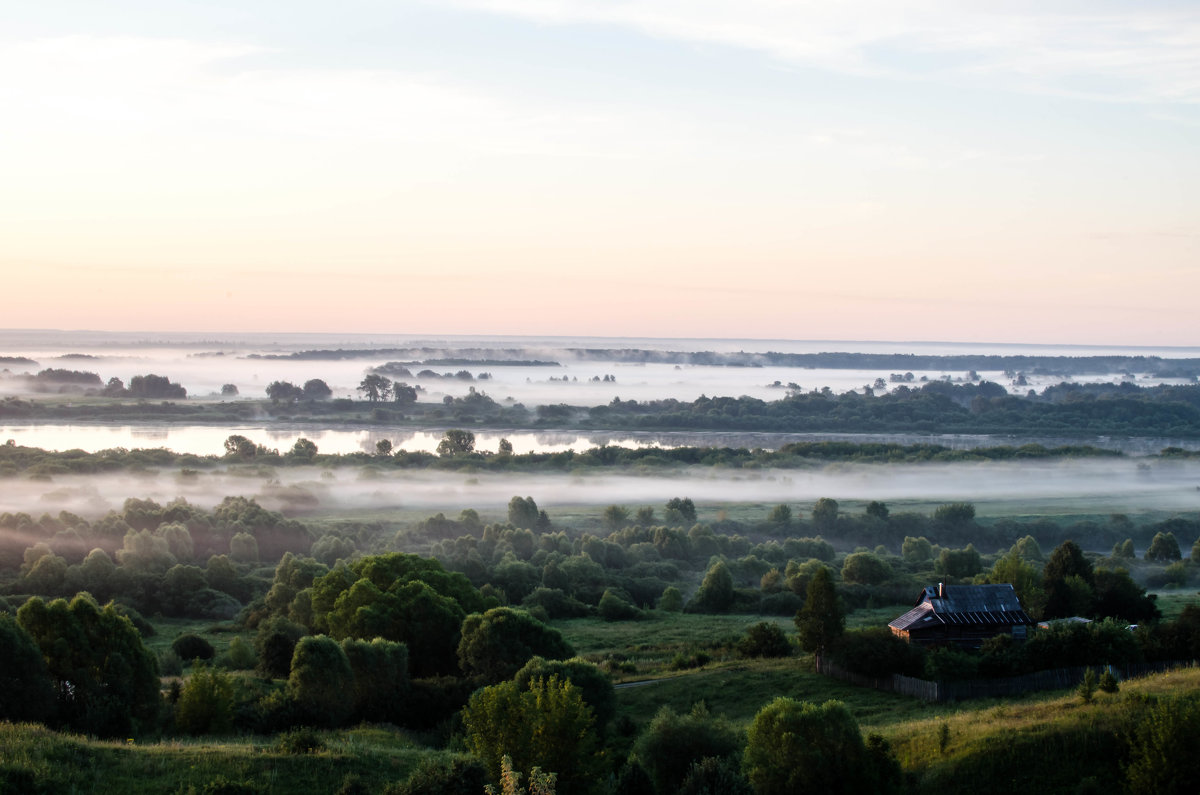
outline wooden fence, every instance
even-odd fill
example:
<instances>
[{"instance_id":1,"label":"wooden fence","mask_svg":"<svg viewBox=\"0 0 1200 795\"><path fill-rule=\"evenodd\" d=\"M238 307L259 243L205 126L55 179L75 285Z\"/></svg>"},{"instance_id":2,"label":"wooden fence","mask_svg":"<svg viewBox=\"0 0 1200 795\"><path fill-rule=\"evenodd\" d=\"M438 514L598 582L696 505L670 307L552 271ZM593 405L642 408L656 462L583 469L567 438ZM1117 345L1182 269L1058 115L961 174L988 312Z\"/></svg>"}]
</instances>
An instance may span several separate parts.
<instances>
[{"instance_id":1,"label":"wooden fence","mask_svg":"<svg viewBox=\"0 0 1200 795\"><path fill-rule=\"evenodd\" d=\"M846 670L832 661L817 655L816 660L816 672L853 684L914 697L929 702L940 702L1015 695L1031 691L1074 688L1082 682L1087 667L1062 668L1036 672L1021 676L989 679L936 682L895 674L879 677L869 677ZM1093 666L1098 672L1108 668L1121 680L1177 669L1197 666L1196 661L1173 661L1167 662L1130 664L1126 666Z\"/></svg>"}]
</instances>

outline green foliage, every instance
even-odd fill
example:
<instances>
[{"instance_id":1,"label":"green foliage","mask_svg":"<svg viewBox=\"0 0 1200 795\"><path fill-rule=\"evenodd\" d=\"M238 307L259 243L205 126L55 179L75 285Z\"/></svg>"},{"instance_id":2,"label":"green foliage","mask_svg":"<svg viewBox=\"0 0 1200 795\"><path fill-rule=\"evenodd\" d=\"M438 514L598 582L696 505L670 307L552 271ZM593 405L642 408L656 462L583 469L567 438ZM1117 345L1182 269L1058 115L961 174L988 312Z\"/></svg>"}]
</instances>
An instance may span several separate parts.
<instances>
[{"instance_id":1,"label":"green foliage","mask_svg":"<svg viewBox=\"0 0 1200 795\"><path fill-rule=\"evenodd\" d=\"M767 521L774 524L787 526L792 522L792 509L786 504L779 504L772 509L767 518Z\"/></svg>"},{"instance_id":2,"label":"green foliage","mask_svg":"<svg viewBox=\"0 0 1200 795\"><path fill-rule=\"evenodd\" d=\"M887 581L892 575L891 567L883 560L873 553L865 552L858 552L846 556L842 571L842 578L844 583L849 584L876 585Z\"/></svg>"},{"instance_id":3,"label":"green foliage","mask_svg":"<svg viewBox=\"0 0 1200 795\"><path fill-rule=\"evenodd\" d=\"M1117 679L1110 668L1106 668L1100 676L1098 682L1099 689L1105 693L1112 694L1119 692L1120 687Z\"/></svg>"},{"instance_id":4,"label":"green foliage","mask_svg":"<svg viewBox=\"0 0 1200 795\"><path fill-rule=\"evenodd\" d=\"M610 678L595 665L578 657L560 661L534 657L514 675L513 680L518 690L525 691L534 679L547 679L555 677L576 687L584 700L592 709L595 716L597 733L602 735L605 729L616 713L616 694Z\"/></svg>"},{"instance_id":5,"label":"green foliage","mask_svg":"<svg viewBox=\"0 0 1200 795\"><path fill-rule=\"evenodd\" d=\"M1195 753L1195 739L1200 736L1200 702L1194 698L1168 698L1157 702L1133 729L1129 736L1130 756L1126 771L1128 788L1135 795L1181 795L1200 791L1200 756Z\"/></svg>"},{"instance_id":6,"label":"green foliage","mask_svg":"<svg viewBox=\"0 0 1200 795\"><path fill-rule=\"evenodd\" d=\"M194 660L211 660L216 652L210 642L200 636L193 633L185 633L174 640L171 645L171 649L178 655L181 660L189 661Z\"/></svg>"},{"instance_id":7,"label":"green foliage","mask_svg":"<svg viewBox=\"0 0 1200 795\"><path fill-rule=\"evenodd\" d=\"M0 720L43 722L50 721L55 705L55 688L43 656L33 639L10 614L0 612Z\"/></svg>"},{"instance_id":8,"label":"green foliage","mask_svg":"<svg viewBox=\"0 0 1200 795\"><path fill-rule=\"evenodd\" d=\"M743 768L757 795L787 795L798 792L842 793L885 792L896 789L890 768L881 769L875 755L869 752L862 739L858 724L841 702L829 701L819 706L779 697L760 711L749 729Z\"/></svg>"},{"instance_id":9,"label":"green foliage","mask_svg":"<svg viewBox=\"0 0 1200 795\"><path fill-rule=\"evenodd\" d=\"M288 695L297 705L310 723L315 725L340 726L352 713L354 706L354 676L343 648L333 639L326 635L304 637L296 645L287 686Z\"/></svg>"},{"instance_id":10,"label":"green foliage","mask_svg":"<svg viewBox=\"0 0 1200 795\"><path fill-rule=\"evenodd\" d=\"M229 675L201 665L187 680L175 708L175 724L184 733L196 735L229 733L233 725L234 687Z\"/></svg>"},{"instance_id":11,"label":"green foliage","mask_svg":"<svg viewBox=\"0 0 1200 795\"><path fill-rule=\"evenodd\" d=\"M679 795L754 795L754 791L746 777L742 774L736 761L727 757L707 757L692 764L678 791Z\"/></svg>"},{"instance_id":12,"label":"green foliage","mask_svg":"<svg viewBox=\"0 0 1200 795\"><path fill-rule=\"evenodd\" d=\"M1158 532L1154 536L1144 558L1148 561L1166 564L1182 559L1179 544L1172 532Z\"/></svg>"},{"instance_id":13,"label":"green foliage","mask_svg":"<svg viewBox=\"0 0 1200 795\"><path fill-rule=\"evenodd\" d=\"M852 672L871 677L883 677L895 673L918 677L924 674L924 651L917 644L910 644L894 635L887 627L871 627L855 631L848 631L835 640L830 649L831 656L838 665Z\"/></svg>"},{"instance_id":14,"label":"green foliage","mask_svg":"<svg viewBox=\"0 0 1200 795\"><path fill-rule=\"evenodd\" d=\"M472 757L457 756L447 759L440 757L425 757L406 781L401 784L387 788L384 795L478 795L484 790L486 779L486 770L482 763Z\"/></svg>"},{"instance_id":15,"label":"green foliage","mask_svg":"<svg viewBox=\"0 0 1200 795\"><path fill-rule=\"evenodd\" d=\"M405 644L377 638L369 641L347 638L340 644L351 669L353 683L353 716L359 720L404 724L403 712L410 688L408 669L408 653Z\"/></svg>"},{"instance_id":16,"label":"green foliage","mask_svg":"<svg viewBox=\"0 0 1200 795\"><path fill-rule=\"evenodd\" d=\"M485 788L486 795L555 795L557 779L557 774L544 772L538 767L534 767L529 773L529 789L520 785L522 774L513 768L512 760L508 755L504 755L501 761L500 790L496 790L493 786L489 785Z\"/></svg>"},{"instance_id":17,"label":"green foliage","mask_svg":"<svg viewBox=\"0 0 1200 795\"><path fill-rule=\"evenodd\" d=\"M701 702L685 715L679 715L668 707L662 707L635 744L636 754L660 793L673 793L678 791L693 764L705 758L735 759L742 748L742 735L723 717L713 717Z\"/></svg>"},{"instance_id":18,"label":"green foliage","mask_svg":"<svg viewBox=\"0 0 1200 795\"><path fill-rule=\"evenodd\" d=\"M669 499L665 506L665 520L668 525L675 526L694 523L697 517L695 505L690 498L676 498Z\"/></svg>"},{"instance_id":19,"label":"green foliage","mask_svg":"<svg viewBox=\"0 0 1200 795\"><path fill-rule=\"evenodd\" d=\"M697 592L689 604L688 609L696 612L719 613L728 611L733 604L734 596L734 590L733 579L728 567L724 561L718 561L709 568Z\"/></svg>"},{"instance_id":20,"label":"green foliage","mask_svg":"<svg viewBox=\"0 0 1200 795\"><path fill-rule=\"evenodd\" d=\"M142 725L149 725L157 716L160 702L157 660L143 645L139 634L128 618L120 615L111 604L101 609L88 594L79 594L69 603L61 598L47 604L39 598L31 598L17 612L17 621L40 649L58 694L57 719L71 729L107 736L126 736Z\"/></svg>"},{"instance_id":21,"label":"green foliage","mask_svg":"<svg viewBox=\"0 0 1200 795\"><path fill-rule=\"evenodd\" d=\"M614 589L610 588L605 590L598 605L598 613L605 621L615 621L634 620L640 617L640 611Z\"/></svg>"},{"instance_id":22,"label":"green foliage","mask_svg":"<svg viewBox=\"0 0 1200 795\"><path fill-rule=\"evenodd\" d=\"M678 588L669 585L663 592L658 603L657 608L665 612L680 612L684 606L684 601L681 593Z\"/></svg>"},{"instance_id":23,"label":"green foliage","mask_svg":"<svg viewBox=\"0 0 1200 795\"><path fill-rule=\"evenodd\" d=\"M906 536L903 541L901 553L904 559L910 563L921 563L932 560L933 554L933 550L931 542L923 536L919 537Z\"/></svg>"},{"instance_id":24,"label":"green foliage","mask_svg":"<svg viewBox=\"0 0 1200 795\"><path fill-rule=\"evenodd\" d=\"M809 582L804 607L796 614L795 623L799 634L801 648L808 652L822 653L833 641L843 633L845 626L845 617L829 569L822 566Z\"/></svg>"},{"instance_id":25,"label":"green foliage","mask_svg":"<svg viewBox=\"0 0 1200 795\"><path fill-rule=\"evenodd\" d=\"M477 676L487 682L497 682L510 678L535 655L551 659L564 659L574 656L574 651L557 630L550 628L523 611L500 607L466 617L462 624L460 641L457 652L461 670L469 676Z\"/></svg>"},{"instance_id":26,"label":"green foliage","mask_svg":"<svg viewBox=\"0 0 1200 795\"><path fill-rule=\"evenodd\" d=\"M471 698L462 715L469 749L483 761L492 780L500 780L501 760L506 754L512 758L514 769L529 770L536 767L559 774L560 788L565 792L582 793L596 790L602 764L592 710L585 702L580 690L568 682L553 676L548 679L536 678L530 680L528 688L521 689L511 681L479 689Z\"/></svg>"},{"instance_id":27,"label":"green foliage","mask_svg":"<svg viewBox=\"0 0 1200 795\"><path fill-rule=\"evenodd\" d=\"M975 521L976 509L972 503L958 502L939 506L933 513L934 522L950 525L963 525Z\"/></svg>"},{"instance_id":28,"label":"green foliage","mask_svg":"<svg viewBox=\"0 0 1200 795\"><path fill-rule=\"evenodd\" d=\"M1041 572L1022 555L1014 545L1014 549L996 561L993 567L984 578L984 582L990 584L1011 584L1023 609L1035 620L1040 620L1044 612L1046 597Z\"/></svg>"},{"instance_id":29,"label":"green foliage","mask_svg":"<svg viewBox=\"0 0 1200 795\"><path fill-rule=\"evenodd\" d=\"M279 752L292 755L303 755L320 753L326 749L326 745L320 734L311 727L300 727L280 733L276 742L276 748Z\"/></svg>"},{"instance_id":30,"label":"green foliage","mask_svg":"<svg viewBox=\"0 0 1200 795\"><path fill-rule=\"evenodd\" d=\"M772 622L759 622L748 628L745 635L737 642L737 651L745 657L783 657L790 656L792 652L791 645L782 629L776 624Z\"/></svg>"},{"instance_id":31,"label":"green foliage","mask_svg":"<svg viewBox=\"0 0 1200 795\"><path fill-rule=\"evenodd\" d=\"M360 558L314 579L311 591L312 620L316 630L328 632L333 637L382 638L403 643L408 647L410 669L415 677L457 672L456 651L460 638L460 627L467 613L486 609L488 602L461 573L447 571L439 561L401 553L393 553Z\"/></svg>"},{"instance_id":32,"label":"green foliage","mask_svg":"<svg viewBox=\"0 0 1200 795\"><path fill-rule=\"evenodd\" d=\"M831 527L836 521L838 517L840 507L837 501L831 498L821 498L816 501L812 510L812 519L814 524L823 529Z\"/></svg>"},{"instance_id":33,"label":"green foliage","mask_svg":"<svg viewBox=\"0 0 1200 795\"><path fill-rule=\"evenodd\" d=\"M934 567L935 572L941 575L963 579L972 577L982 571L982 560L980 555L972 544L968 544L964 549L943 549L940 553Z\"/></svg>"},{"instance_id":34,"label":"green foliage","mask_svg":"<svg viewBox=\"0 0 1200 795\"><path fill-rule=\"evenodd\" d=\"M1092 565L1084 556L1079 546L1073 541L1068 540L1059 545L1053 552L1043 571L1043 587L1047 595L1045 616L1051 618L1091 614L1091 590L1094 584L1094 574Z\"/></svg>"},{"instance_id":35,"label":"green foliage","mask_svg":"<svg viewBox=\"0 0 1200 795\"><path fill-rule=\"evenodd\" d=\"M437 454L444 457L467 454L475 450L475 437L472 432L459 429L448 429L444 434L437 447Z\"/></svg>"},{"instance_id":36,"label":"green foliage","mask_svg":"<svg viewBox=\"0 0 1200 795\"><path fill-rule=\"evenodd\" d=\"M1094 697L1097 687L1097 677L1094 669L1089 667L1085 670L1083 678L1076 691L1081 700L1084 704L1090 704Z\"/></svg>"}]
</instances>

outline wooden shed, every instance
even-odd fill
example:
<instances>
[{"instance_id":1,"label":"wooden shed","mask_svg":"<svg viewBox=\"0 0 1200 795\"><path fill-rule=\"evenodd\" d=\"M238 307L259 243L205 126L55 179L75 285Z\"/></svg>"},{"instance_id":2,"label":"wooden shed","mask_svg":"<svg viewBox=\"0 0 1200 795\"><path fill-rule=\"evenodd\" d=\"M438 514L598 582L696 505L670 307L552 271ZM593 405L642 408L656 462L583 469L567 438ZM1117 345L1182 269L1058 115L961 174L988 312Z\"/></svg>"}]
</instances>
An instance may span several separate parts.
<instances>
[{"instance_id":1,"label":"wooden shed","mask_svg":"<svg viewBox=\"0 0 1200 795\"><path fill-rule=\"evenodd\" d=\"M986 640L997 635L1009 635L1018 640L1025 640L1028 628L1035 623L1022 608L1011 584L985 585L939 585L925 587L915 607L888 624L893 633L909 642L924 645L957 645L976 649Z\"/></svg>"}]
</instances>

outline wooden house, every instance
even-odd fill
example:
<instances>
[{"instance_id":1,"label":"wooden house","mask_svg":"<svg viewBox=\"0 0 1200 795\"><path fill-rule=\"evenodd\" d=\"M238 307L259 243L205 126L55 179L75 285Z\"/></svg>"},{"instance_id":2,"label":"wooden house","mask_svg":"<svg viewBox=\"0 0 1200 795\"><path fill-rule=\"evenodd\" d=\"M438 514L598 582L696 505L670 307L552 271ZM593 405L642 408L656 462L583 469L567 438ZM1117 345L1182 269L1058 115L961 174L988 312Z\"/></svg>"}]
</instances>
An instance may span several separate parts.
<instances>
[{"instance_id":1,"label":"wooden house","mask_svg":"<svg viewBox=\"0 0 1200 795\"><path fill-rule=\"evenodd\" d=\"M1036 624L1022 608L1011 584L985 585L939 585L925 588L915 607L888 624L893 634L909 642L924 645L957 645L976 649L986 640L997 635L1009 635L1018 640L1025 640L1028 627Z\"/></svg>"}]
</instances>

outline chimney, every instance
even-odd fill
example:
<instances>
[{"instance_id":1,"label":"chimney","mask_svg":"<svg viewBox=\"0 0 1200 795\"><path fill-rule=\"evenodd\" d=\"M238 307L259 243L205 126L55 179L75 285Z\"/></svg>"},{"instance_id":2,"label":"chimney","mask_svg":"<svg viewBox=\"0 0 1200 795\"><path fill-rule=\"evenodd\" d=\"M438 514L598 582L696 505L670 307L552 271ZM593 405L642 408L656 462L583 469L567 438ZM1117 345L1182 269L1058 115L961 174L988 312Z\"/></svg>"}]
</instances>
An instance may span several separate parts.
<instances>
[{"instance_id":1,"label":"chimney","mask_svg":"<svg viewBox=\"0 0 1200 795\"><path fill-rule=\"evenodd\" d=\"M945 598L945 588L944 583L940 582L938 583L937 592L938 598Z\"/></svg>"}]
</instances>

